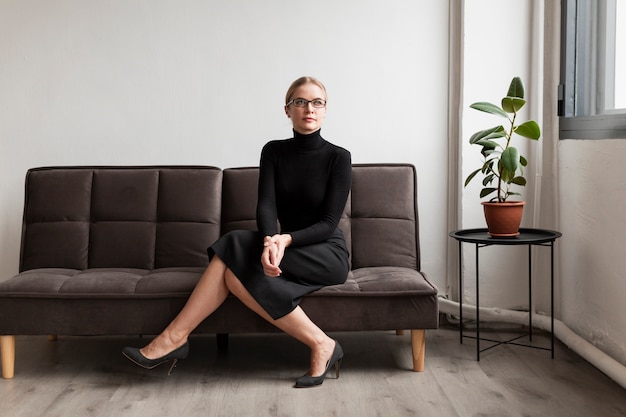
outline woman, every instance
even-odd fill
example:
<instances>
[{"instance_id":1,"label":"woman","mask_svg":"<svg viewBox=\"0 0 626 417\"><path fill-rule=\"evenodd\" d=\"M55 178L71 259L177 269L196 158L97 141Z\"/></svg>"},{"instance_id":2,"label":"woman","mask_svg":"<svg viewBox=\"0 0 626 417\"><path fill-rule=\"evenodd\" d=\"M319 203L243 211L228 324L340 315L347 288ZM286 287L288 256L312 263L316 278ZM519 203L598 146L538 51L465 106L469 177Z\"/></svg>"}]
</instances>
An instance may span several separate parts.
<instances>
[{"instance_id":1,"label":"woman","mask_svg":"<svg viewBox=\"0 0 626 417\"><path fill-rule=\"evenodd\" d=\"M223 236L208 249L210 262L184 308L165 330L144 348L125 348L123 354L140 366L151 369L165 362L173 361L170 372L178 359L184 359L188 353L188 337L197 326L223 303L229 293L234 294L248 307L277 327L311 348L310 370L296 381L296 387L308 387L322 384L329 368L335 365L337 378L343 353L340 345L311 321L298 304L303 296L324 286L344 283L349 270L348 251L338 224L351 186L351 157L349 152L324 140L319 132L326 113L326 90L322 83L311 77L302 77L293 82L286 94L284 111L292 121L294 138L267 142L261 153L257 211L257 231L233 231Z\"/></svg>"}]
</instances>

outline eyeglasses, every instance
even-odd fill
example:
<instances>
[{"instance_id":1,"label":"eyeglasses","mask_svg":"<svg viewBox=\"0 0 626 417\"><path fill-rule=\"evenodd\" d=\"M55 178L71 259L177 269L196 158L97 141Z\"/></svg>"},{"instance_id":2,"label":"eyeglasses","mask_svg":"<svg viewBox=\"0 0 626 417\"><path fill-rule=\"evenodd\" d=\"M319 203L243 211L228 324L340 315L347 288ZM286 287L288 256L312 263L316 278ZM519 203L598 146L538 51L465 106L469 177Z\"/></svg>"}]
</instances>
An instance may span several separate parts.
<instances>
[{"instance_id":1,"label":"eyeglasses","mask_svg":"<svg viewBox=\"0 0 626 417\"><path fill-rule=\"evenodd\" d=\"M307 100L303 98L295 98L297 99L293 99L286 104L286 106L288 106L292 104L296 107L305 108L303 107L307 107L310 102L314 108L324 108L326 105L326 100L320 99Z\"/></svg>"}]
</instances>

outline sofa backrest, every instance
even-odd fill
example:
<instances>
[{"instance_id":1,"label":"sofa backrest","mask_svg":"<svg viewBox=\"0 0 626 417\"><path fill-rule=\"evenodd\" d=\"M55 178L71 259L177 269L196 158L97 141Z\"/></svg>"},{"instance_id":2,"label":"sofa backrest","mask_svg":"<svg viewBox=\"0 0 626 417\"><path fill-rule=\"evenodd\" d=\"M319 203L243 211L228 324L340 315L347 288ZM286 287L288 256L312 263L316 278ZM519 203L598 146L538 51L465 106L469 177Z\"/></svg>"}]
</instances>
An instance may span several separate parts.
<instances>
[{"instance_id":1,"label":"sofa backrest","mask_svg":"<svg viewBox=\"0 0 626 417\"><path fill-rule=\"evenodd\" d=\"M222 234L235 229L256 230L256 211L258 167L221 169L215 167L163 166L159 167L58 167L30 169L27 174L20 266L20 271L37 268L60 268L79 269L107 267L149 269L179 266L205 266L208 261L206 248ZM352 188L340 224L350 250L353 269L376 266L401 266L416 269L420 267L415 167L408 164L355 164L353 168Z\"/></svg>"},{"instance_id":2,"label":"sofa backrest","mask_svg":"<svg viewBox=\"0 0 626 417\"><path fill-rule=\"evenodd\" d=\"M111 267L149 269L177 266L204 266L207 262L206 247L220 236L220 221L222 170L214 167L165 167L74 167L38 168L29 170L26 177L25 202L23 221L20 271L43 267L78 269Z\"/></svg>"},{"instance_id":3,"label":"sofa backrest","mask_svg":"<svg viewBox=\"0 0 626 417\"><path fill-rule=\"evenodd\" d=\"M419 226L417 200L417 183L415 167L409 164L362 164L353 166L350 222L351 238L352 268L383 266L399 266L420 270Z\"/></svg>"},{"instance_id":4,"label":"sofa backrest","mask_svg":"<svg viewBox=\"0 0 626 417\"><path fill-rule=\"evenodd\" d=\"M409 164L354 164L352 174L352 185L350 194L340 222L340 226L350 250L352 268L383 266L401 266L419 270L420 262L416 174L414 166ZM238 229L256 230L255 216L258 176L258 167L225 169L223 183L222 232Z\"/></svg>"}]
</instances>

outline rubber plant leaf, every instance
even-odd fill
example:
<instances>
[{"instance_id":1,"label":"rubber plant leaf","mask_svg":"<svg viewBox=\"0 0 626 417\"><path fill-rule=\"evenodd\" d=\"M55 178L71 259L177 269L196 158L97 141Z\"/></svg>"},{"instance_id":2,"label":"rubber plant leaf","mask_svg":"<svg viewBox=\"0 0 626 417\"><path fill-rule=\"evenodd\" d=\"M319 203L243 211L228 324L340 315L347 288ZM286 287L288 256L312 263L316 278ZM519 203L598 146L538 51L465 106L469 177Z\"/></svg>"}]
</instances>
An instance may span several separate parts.
<instances>
[{"instance_id":1,"label":"rubber plant leaf","mask_svg":"<svg viewBox=\"0 0 626 417\"><path fill-rule=\"evenodd\" d=\"M523 84L520 77L514 77L511 82L506 96L509 97L524 98L524 89Z\"/></svg>"},{"instance_id":2,"label":"rubber plant leaf","mask_svg":"<svg viewBox=\"0 0 626 417\"><path fill-rule=\"evenodd\" d=\"M477 102L470 105L470 109L471 108L491 114L497 115L508 119L508 114L502 109L498 106L494 104L486 102Z\"/></svg>"},{"instance_id":3,"label":"rubber plant leaf","mask_svg":"<svg viewBox=\"0 0 626 417\"><path fill-rule=\"evenodd\" d=\"M515 147L509 147L503 151L501 156L502 172L502 177L505 182L510 182L514 177L519 165L519 153Z\"/></svg>"},{"instance_id":4,"label":"rubber plant leaf","mask_svg":"<svg viewBox=\"0 0 626 417\"><path fill-rule=\"evenodd\" d=\"M526 138L534 140L538 140L540 136L540 129L538 125L535 121L530 120L519 125L515 127L514 132Z\"/></svg>"},{"instance_id":5,"label":"rubber plant leaf","mask_svg":"<svg viewBox=\"0 0 626 417\"><path fill-rule=\"evenodd\" d=\"M470 144L475 144L479 142L483 139L492 139L496 138L505 137L506 133L503 127L501 125L488 129L482 130L475 133L470 137Z\"/></svg>"},{"instance_id":6,"label":"rubber plant leaf","mask_svg":"<svg viewBox=\"0 0 626 417\"><path fill-rule=\"evenodd\" d=\"M465 186L467 186L476 175L480 172L481 172L481 169L478 169L476 170L470 174L468 176L465 181L464 187Z\"/></svg>"},{"instance_id":7,"label":"rubber plant leaf","mask_svg":"<svg viewBox=\"0 0 626 417\"><path fill-rule=\"evenodd\" d=\"M502 99L502 108L505 112L510 113L516 113L524 106L526 102L524 99L515 97L506 97Z\"/></svg>"},{"instance_id":8,"label":"rubber plant leaf","mask_svg":"<svg viewBox=\"0 0 626 417\"><path fill-rule=\"evenodd\" d=\"M481 198L485 197L488 195L498 190L496 189L498 188L484 188L481 190L480 197Z\"/></svg>"}]
</instances>

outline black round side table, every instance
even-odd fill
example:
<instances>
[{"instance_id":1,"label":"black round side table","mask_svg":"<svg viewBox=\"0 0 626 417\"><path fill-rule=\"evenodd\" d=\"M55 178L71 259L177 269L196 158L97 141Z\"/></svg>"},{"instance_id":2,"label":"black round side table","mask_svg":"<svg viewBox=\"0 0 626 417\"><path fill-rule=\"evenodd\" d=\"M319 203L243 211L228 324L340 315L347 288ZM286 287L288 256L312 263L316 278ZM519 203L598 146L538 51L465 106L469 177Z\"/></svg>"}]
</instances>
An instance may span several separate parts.
<instances>
[{"instance_id":1,"label":"black round side table","mask_svg":"<svg viewBox=\"0 0 626 417\"><path fill-rule=\"evenodd\" d=\"M493 237L489 235L486 228L457 230L448 235L457 240L459 245L459 267L460 341L462 345L464 337L476 339L476 349L477 361L479 361L481 352L503 344L510 344L538 349L550 350L552 358L554 358L554 243L562 234L556 231L541 229L521 228L519 236L511 237ZM528 245L529 313L529 333L508 340L500 341L480 337L479 274L479 248L494 245ZM528 335L532 343L532 246L550 246L550 280L551 296L550 300L551 336L551 346L548 348L532 345L519 343L516 341ZM463 288L462 243L475 243L476 271L476 336L463 335ZM486 341L493 342L490 346L481 350L480 341Z\"/></svg>"}]
</instances>

